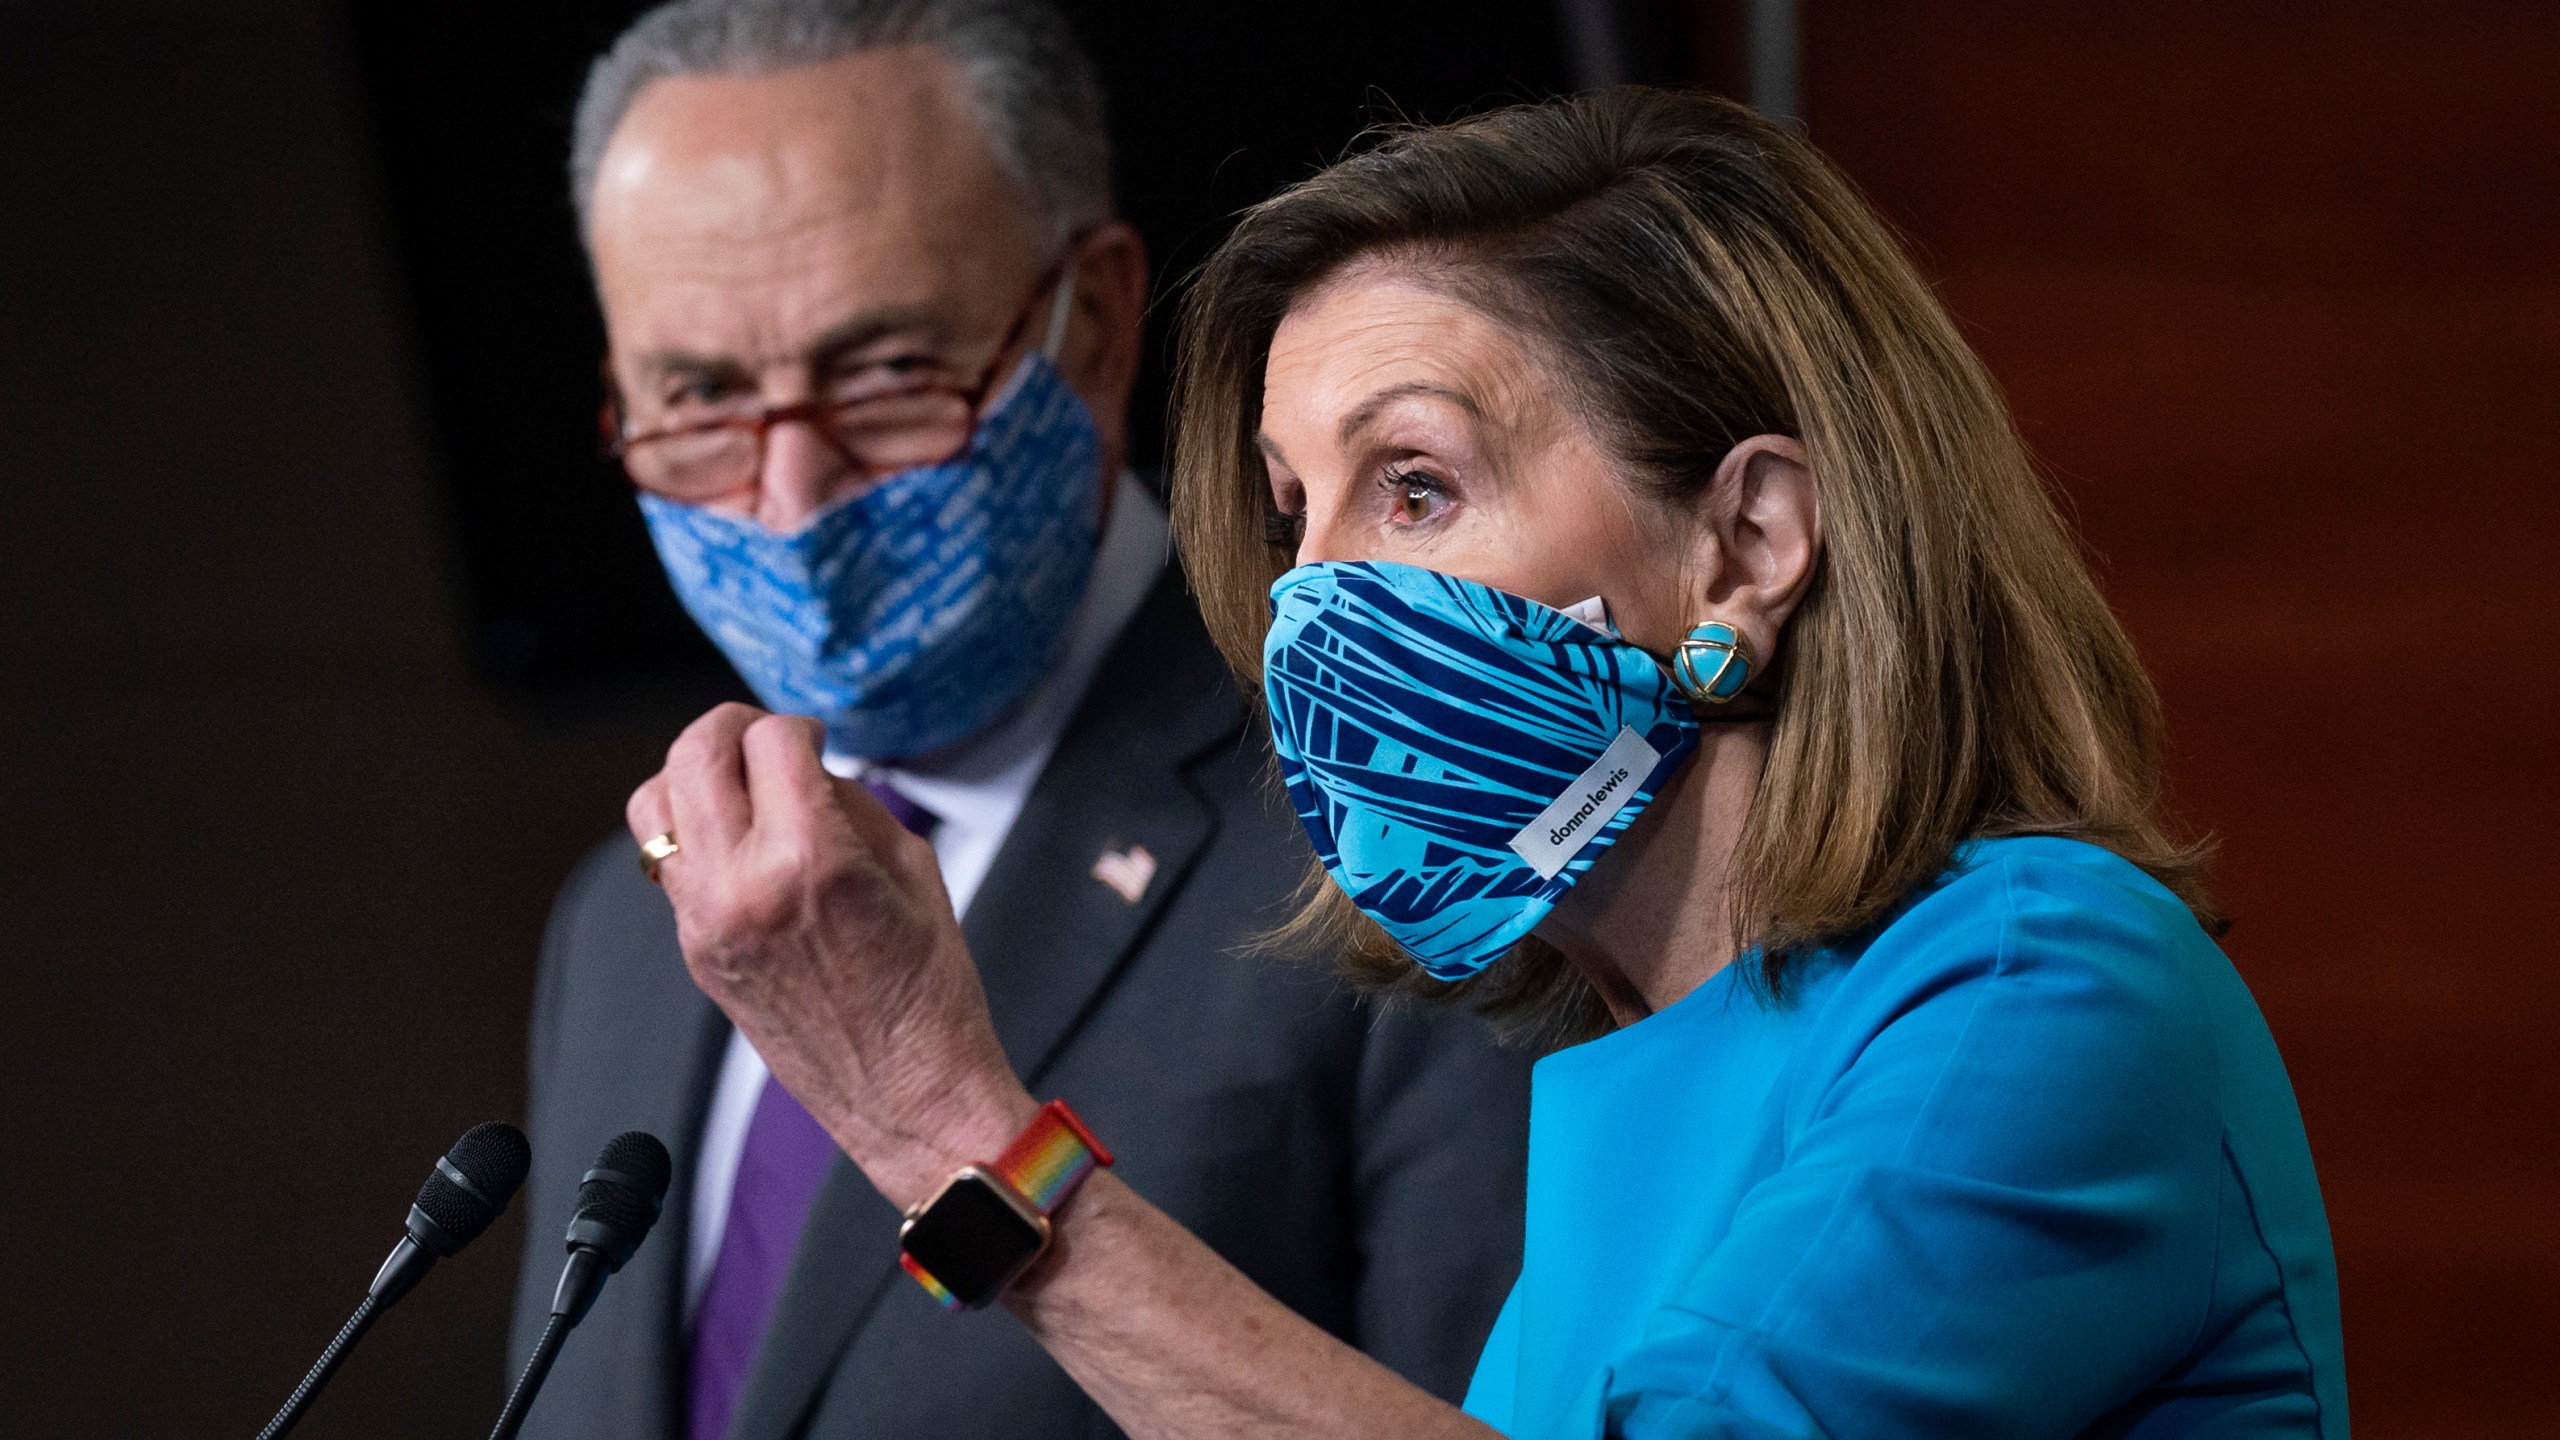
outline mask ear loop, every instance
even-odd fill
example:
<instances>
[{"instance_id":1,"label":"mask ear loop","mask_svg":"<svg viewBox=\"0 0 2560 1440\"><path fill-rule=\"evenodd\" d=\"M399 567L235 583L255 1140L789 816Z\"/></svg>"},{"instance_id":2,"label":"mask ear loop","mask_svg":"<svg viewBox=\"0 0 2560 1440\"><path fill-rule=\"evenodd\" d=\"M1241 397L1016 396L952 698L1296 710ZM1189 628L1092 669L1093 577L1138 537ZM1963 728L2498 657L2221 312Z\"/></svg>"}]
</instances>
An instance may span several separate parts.
<instances>
[{"instance_id":1,"label":"mask ear loop","mask_svg":"<svg viewBox=\"0 0 2560 1440\"><path fill-rule=\"evenodd\" d=\"M1071 315L1075 291L1075 269L1071 262L1061 278L1051 309L1046 333L1040 350L1044 357L1054 363L1058 359Z\"/></svg>"}]
</instances>

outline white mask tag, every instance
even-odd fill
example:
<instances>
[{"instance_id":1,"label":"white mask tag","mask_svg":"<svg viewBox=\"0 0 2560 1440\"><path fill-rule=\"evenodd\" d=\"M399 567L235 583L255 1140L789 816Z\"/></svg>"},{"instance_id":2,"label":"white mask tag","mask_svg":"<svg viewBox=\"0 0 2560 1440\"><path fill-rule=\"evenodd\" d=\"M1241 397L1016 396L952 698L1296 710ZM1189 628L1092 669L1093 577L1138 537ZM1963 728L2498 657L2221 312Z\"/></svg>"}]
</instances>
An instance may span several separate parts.
<instances>
[{"instance_id":1,"label":"white mask tag","mask_svg":"<svg viewBox=\"0 0 2560 1440\"><path fill-rule=\"evenodd\" d=\"M1603 754L1558 798L1508 842L1511 848L1544 879L1551 879L1633 799L1662 757L1644 737L1630 727L1624 728Z\"/></svg>"},{"instance_id":2,"label":"white mask tag","mask_svg":"<svg viewBox=\"0 0 2560 1440\"><path fill-rule=\"evenodd\" d=\"M1611 639L1621 638L1616 628L1609 619L1604 599L1597 594L1571 606L1563 607L1561 612L1592 630Z\"/></svg>"}]
</instances>

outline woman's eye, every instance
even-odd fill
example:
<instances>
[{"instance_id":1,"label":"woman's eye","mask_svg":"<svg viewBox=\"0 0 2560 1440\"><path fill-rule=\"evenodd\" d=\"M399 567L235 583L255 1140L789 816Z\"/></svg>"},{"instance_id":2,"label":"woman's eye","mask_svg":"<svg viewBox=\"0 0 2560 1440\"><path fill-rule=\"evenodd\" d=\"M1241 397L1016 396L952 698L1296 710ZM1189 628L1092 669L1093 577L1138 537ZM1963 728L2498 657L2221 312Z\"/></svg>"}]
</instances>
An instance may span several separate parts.
<instances>
[{"instance_id":1,"label":"woman's eye","mask_svg":"<svg viewBox=\"0 0 2560 1440\"><path fill-rule=\"evenodd\" d=\"M1434 478L1416 472L1389 476L1390 500L1397 522L1405 524L1420 524L1435 518L1447 505L1447 496L1443 486Z\"/></svg>"},{"instance_id":2,"label":"woman's eye","mask_svg":"<svg viewBox=\"0 0 2560 1440\"><path fill-rule=\"evenodd\" d=\"M1285 512L1274 508L1266 511L1264 519L1264 538L1269 545L1295 551L1304 542L1305 514Z\"/></svg>"}]
</instances>

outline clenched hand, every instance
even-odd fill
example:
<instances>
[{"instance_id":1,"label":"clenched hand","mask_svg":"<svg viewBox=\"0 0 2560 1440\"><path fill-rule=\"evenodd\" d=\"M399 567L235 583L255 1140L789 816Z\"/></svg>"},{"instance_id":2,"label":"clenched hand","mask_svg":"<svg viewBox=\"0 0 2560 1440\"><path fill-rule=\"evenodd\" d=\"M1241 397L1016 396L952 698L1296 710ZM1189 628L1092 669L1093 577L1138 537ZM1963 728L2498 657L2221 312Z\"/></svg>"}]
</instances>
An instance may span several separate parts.
<instances>
[{"instance_id":1,"label":"clenched hand","mask_svg":"<svg viewBox=\"0 0 2560 1440\"><path fill-rule=\"evenodd\" d=\"M783 1083L894 1204L904 1208L928 1196L960 1165L992 1157L1034 1115L1035 1105L1010 1072L989 1020L984 994L927 842L909 833L859 785L835 779L819 764L820 725L729 703L693 722L670 749L665 767L632 795L626 817L636 838L674 832L679 848L657 870L677 917L679 938L692 979L734 1022Z\"/></svg>"}]
</instances>

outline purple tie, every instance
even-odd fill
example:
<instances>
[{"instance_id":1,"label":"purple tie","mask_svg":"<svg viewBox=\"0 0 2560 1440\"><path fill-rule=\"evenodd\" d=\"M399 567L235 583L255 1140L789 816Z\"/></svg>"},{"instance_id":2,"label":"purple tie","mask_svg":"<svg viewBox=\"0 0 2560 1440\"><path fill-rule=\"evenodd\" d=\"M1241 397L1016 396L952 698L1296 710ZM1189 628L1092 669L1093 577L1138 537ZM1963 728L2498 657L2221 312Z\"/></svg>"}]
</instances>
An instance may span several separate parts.
<instances>
[{"instance_id":1,"label":"purple tie","mask_svg":"<svg viewBox=\"0 0 2560 1440\"><path fill-rule=\"evenodd\" d=\"M875 779L864 779L861 784L902 826L915 835L929 839L938 823L937 816L886 782Z\"/></svg>"},{"instance_id":2,"label":"purple tie","mask_svg":"<svg viewBox=\"0 0 2560 1440\"><path fill-rule=\"evenodd\" d=\"M743 1147L717 1256L699 1307L690 1355L688 1440L722 1440L751 1370L756 1350L782 1291L811 1204L839 1152L833 1140L789 1093L769 1077L761 1090ZM867 779L862 784L910 831L929 838L937 818L884 783Z\"/></svg>"}]
</instances>

